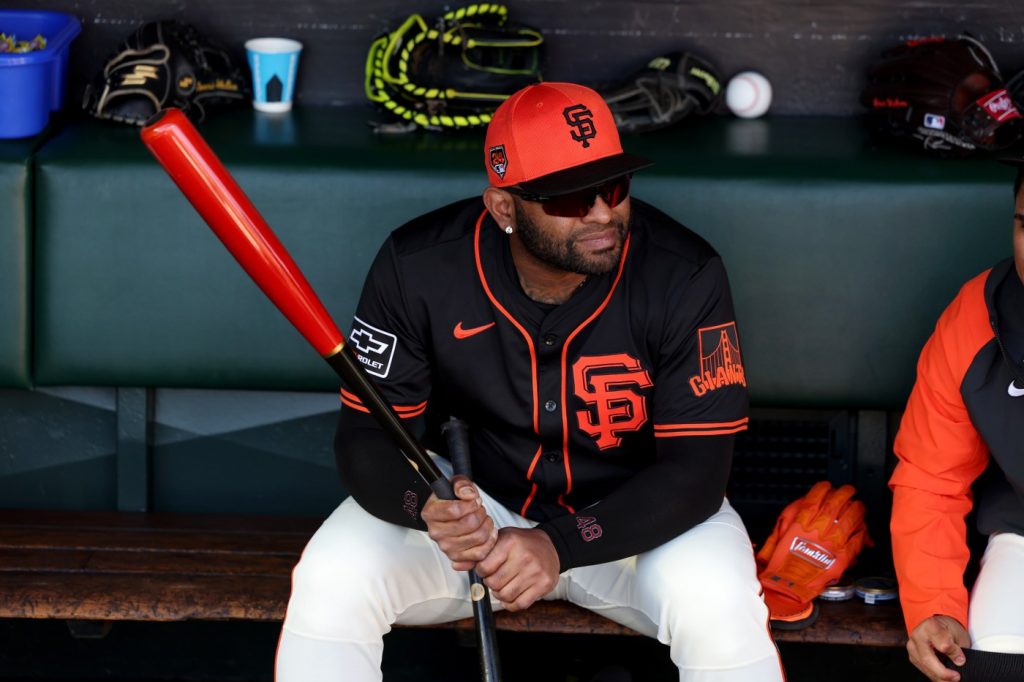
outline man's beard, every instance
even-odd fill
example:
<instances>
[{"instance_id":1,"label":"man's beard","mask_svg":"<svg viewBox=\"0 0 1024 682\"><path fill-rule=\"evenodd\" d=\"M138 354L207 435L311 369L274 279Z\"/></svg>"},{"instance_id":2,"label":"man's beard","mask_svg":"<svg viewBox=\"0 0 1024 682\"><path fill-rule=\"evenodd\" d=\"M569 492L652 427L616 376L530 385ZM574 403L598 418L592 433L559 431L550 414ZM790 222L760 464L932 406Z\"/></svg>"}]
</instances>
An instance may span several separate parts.
<instances>
[{"instance_id":1,"label":"man's beard","mask_svg":"<svg viewBox=\"0 0 1024 682\"><path fill-rule=\"evenodd\" d=\"M617 239L614 246L597 253L585 253L579 248L576 237L572 235L560 242L548 235L533 221L527 215L521 207L516 213L516 228L520 239L524 247L532 256L549 265L565 271L586 275L600 275L611 271L617 266L620 259L628 227L627 222L614 218L610 225L616 229Z\"/></svg>"}]
</instances>

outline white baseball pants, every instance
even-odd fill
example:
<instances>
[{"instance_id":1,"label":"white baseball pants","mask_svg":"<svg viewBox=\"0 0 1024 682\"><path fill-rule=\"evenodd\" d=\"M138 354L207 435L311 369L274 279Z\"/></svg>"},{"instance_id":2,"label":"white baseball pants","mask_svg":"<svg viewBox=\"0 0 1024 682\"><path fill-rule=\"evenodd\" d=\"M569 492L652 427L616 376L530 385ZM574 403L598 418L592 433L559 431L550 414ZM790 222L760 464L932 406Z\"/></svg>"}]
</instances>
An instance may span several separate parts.
<instances>
[{"instance_id":1,"label":"white baseball pants","mask_svg":"<svg viewBox=\"0 0 1024 682\"><path fill-rule=\"evenodd\" d=\"M382 638L394 624L416 625L451 621L472 616L467 575L452 570L448 559L426 534L377 520L349 498L331 515L311 539L293 573L293 588L278 649L276 668L276 682L368 682L381 680ZM615 562L567 570L546 599L566 599L666 643L684 682L779 682L784 680L780 657L768 630L768 611L760 595L751 544L741 520L726 500L713 517L655 550ZM499 527L532 527L535 523L509 511L481 490L485 508Z\"/></svg>"},{"instance_id":2,"label":"white baseball pants","mask_svg":"<svg viewBox=\"0 0 1024 682\"><path fill-rule=\"evenodd\" d=\"M969 610L969 634L972 640L972 648L990 652L1024 654L1024 590L1021 579L1024 574L1024 537L1009 532L992 535L981 561L979 575L972 589Z\"/></svg>"}]
</instances>

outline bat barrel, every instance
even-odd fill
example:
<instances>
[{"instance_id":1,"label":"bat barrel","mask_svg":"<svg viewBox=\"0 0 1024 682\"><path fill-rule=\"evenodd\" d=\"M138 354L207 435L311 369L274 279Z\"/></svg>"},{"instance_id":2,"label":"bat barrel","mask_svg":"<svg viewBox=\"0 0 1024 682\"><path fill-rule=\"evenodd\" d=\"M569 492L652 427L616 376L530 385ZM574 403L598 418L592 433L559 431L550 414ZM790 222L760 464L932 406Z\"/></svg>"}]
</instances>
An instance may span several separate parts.
<instances>
[{"instance_id":1,"label":"bat barrel","mask_svg":"<svg viewBox=\"0 0 1024 682\"><path fill-rule=\"evenodd\" d=\"M264 293L321 355L327 357L344 344L344 338L301 272L258 211L183 113L171 107L162 111L148 121L141 134L143 141L208 225Z\"/></svg>"},{"instance_id":2,"label":"bat barrel","mask_svg":"<svg viewBox=\"0 0 1024 682\"><path fill-rule=\"evenodd\" d=\"M438 495L452 497L450 484L424 449L410 434L358 363L341 333L296 264L255 207L185 115L178 109L170 108L162 111L148 121L140 133L143 141L200 215L251 278L289 321L344 379L399 446L405 456Z\"/></svg>"}]
</instances>

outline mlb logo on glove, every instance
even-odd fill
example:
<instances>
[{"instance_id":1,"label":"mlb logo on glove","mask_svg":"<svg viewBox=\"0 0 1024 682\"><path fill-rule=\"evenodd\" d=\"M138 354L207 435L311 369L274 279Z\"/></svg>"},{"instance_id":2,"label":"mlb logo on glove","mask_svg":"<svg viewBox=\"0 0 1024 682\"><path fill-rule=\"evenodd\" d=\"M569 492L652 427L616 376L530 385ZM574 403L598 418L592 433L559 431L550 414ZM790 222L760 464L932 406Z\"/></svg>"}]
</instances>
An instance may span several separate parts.
<instances>
[{"instance_id":1,"label":"mlb logo on glove","mask_svg":"<svg viewBox=\"0 0 1024 682\"><path fill-rule=\"evenodd\" d=\"M923 125L928 128L941 130L945 129L946 121L945 117L937 114L925 113L923 121Z\"/></svg>"}]
</instances>

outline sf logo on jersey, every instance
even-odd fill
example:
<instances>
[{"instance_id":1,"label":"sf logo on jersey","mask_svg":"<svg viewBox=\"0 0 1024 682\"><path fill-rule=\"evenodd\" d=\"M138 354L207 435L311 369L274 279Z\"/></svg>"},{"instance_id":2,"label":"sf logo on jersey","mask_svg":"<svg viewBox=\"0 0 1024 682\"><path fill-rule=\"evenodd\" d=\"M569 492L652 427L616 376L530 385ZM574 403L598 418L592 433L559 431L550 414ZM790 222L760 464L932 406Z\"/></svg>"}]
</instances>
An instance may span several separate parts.
<instances>
[{"instance_id":1,"label":"sf logo on jersey","mask_svg":"<svg viewBox=\"0 0 1024 682\"><path fill-rule=\"evenodd\" d=\"M745 375L739 345L735 321L724 324L698 329L699 343L700 373L690 378L689 383L695 396L700 397L721 387L736 384L746 386Z\"/></svg>"},{"instance_id":2,"label":"sf logo on jersey","mask_svg":"<svg viewBox=\"0 0 1024 682\"><path fill-rule=\"evenodd\" d=\"M588 409L576 411L579 429L594 438L598 447L603 450L619 446L622 439L620 434L637 431L647 420L645 397L637 389L650 388L653 384L648 373L636 359L626 354L615 354L602 356L583 356L573 364L574 393L587 404Z\"/></svg>"}]
</instances>

